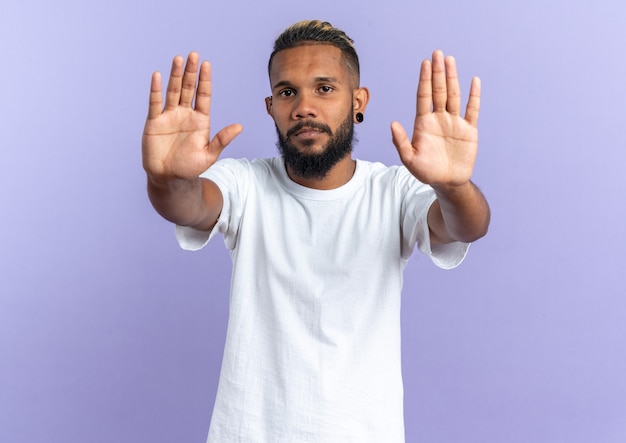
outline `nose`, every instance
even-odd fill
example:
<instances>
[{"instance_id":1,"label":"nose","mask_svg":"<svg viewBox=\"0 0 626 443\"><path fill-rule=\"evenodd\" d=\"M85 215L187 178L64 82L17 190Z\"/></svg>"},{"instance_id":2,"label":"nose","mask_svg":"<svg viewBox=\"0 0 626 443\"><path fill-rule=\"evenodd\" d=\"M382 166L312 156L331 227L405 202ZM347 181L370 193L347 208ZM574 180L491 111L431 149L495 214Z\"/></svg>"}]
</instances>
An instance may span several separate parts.
<instances>
[{"instance_id":1,"label":"nose","mask_svg":"<svg viewBox=\"0 0 626 443\"><path fill-rule=\"evenodd\" d=\"M317 117L318 112L317 107L314 96L305 92L301 92L301 93L297 95L292 113L292 119L297 120L309 118L313 118Z\"/></svg>"}]
</instances>

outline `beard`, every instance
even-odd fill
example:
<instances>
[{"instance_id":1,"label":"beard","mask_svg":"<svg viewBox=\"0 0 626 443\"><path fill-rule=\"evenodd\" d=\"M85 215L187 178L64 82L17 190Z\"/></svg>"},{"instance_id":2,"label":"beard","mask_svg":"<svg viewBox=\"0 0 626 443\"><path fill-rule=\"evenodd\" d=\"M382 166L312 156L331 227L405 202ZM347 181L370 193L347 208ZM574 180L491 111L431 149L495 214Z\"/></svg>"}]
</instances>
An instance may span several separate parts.
<instances>
[{"instance_id":1,"label":"beard","mask_svg":"<svg viewBox=\"0 0 626 443\"><path fill-rule=\"evenodd\" d=\"M301 178L312 179L323 179L337 163L351 153L354 139L354 125L350 114L336 130L336 134L325 124L312 121L302 121L288 131L284 137L276 125L278 140L277 145L286 165L288 165L293 173ZM301 150L292 143L290 136L305 127L313 128L328 134L330 138L320 153L306 152L306 148L312 146L316 141L308 139L304 144L305 149Z\"/></svg>"}]
</instances>

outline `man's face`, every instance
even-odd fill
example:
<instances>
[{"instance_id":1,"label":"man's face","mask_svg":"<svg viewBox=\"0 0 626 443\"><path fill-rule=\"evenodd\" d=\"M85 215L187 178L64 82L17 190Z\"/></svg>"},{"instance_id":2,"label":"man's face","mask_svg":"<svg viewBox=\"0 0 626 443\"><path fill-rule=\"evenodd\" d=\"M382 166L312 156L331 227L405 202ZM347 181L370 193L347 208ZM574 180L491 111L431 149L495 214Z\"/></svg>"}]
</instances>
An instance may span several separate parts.
<instances>
[{"instance_id":1,"label":"man's face","mask_svg":"<svg viewBox=\"0 0 626 443\"><path fill-rule=\"evenodd\" d=\"M304 178L323 178L337 162L349 155L352 149L354 101L353 92L357 86L355 76L347 67L342 57L340 49L330 45L306 45L278 52L273 59L270 74L272 98L268 103L268 111L273 118L277 129L279 141L278 145L282 155L291 171Z\"/></svg>"}]
</instances>

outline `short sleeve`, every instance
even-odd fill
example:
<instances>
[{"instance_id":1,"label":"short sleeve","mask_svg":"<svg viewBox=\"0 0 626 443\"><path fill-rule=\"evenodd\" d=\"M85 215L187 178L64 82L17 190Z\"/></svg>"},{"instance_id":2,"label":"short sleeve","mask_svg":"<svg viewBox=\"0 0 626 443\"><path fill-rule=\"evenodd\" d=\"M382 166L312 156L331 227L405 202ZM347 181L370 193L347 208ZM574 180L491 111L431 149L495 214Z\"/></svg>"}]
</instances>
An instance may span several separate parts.
<instances>
[{"instance_id":1,"label":"short sleeve","mask_svg":"<svg viewBox=\"0 0 626 443\"><path fill-rule=\"evenodd\" d=\"M461 264L468 252L470 244L462 242L455 242L435 245L431 245L430 238L430 232L427 221L428 209L426 215L420 225L422 231L419 236L418 242L418 249L424 254L430 257L431 261L438 267L442 269L453 269ZM436 200L432 199L431 205Z\"/></svg>"},{"instance_id":2,"label":"short sleeve","mask_svg":"<svg viewBox=\"0 0 626 443\"><path fill-rule=\"evenodd\" d=\"M175 230L175 236L181 248L186 250L195 251L203 248L218 232L222 234L227 248L231 249L235 248L241 212L247 188L249 165L247 160L224 159L219 161L201 175L201 177L213 181L221 191L223 199L223 207L217 222L212 231L201 231L191 227L176 225Z\"/></svg>"},{"instance_id":3,"label":"short sleeve","mask_svg":"<svg viewBox=\"0 0 626 443\"><path fill-rule=\"evenodd\" d=\"M436 266L443 269L452 269L461 264L467 254L470 244L462 242L455 242L438 245L431 245L430 238L430 230L428 224L428 211L436 199L435 191L431 187L420 182L411 175L403 166L398 173L398 184L402 197L402 206L401 219L403 238L403 258L407 259L413 251L416 245L419 251L429 257Z\"/></svg>"}]
</instances>

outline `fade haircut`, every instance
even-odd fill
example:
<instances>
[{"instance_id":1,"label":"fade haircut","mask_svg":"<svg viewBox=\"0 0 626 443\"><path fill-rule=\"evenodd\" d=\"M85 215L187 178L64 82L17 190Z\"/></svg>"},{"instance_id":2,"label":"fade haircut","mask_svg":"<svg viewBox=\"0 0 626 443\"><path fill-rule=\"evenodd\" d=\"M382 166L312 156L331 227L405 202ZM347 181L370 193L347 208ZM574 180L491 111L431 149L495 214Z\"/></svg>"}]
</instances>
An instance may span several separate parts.
<instances>
[{"instance_id":1,"label":"fade haircut","mask_svg":"<svg viewBox=\"0 0 626 443\"><path fill-rule=\"evenodd\" d=\"M272 62L275 55L280 51L305 45L322 44L326 44L334 46L340 49L345 63L349 70L355 75L358 86L360 75L360 70L358 56L354 45L354 41L341 30L332 26L329 22L325 22L318 20L305 20L294 24L287 28L275 41L273 51L269 58L268 67L268 74L271 69Z\"/></svg>"}]
</instances>

